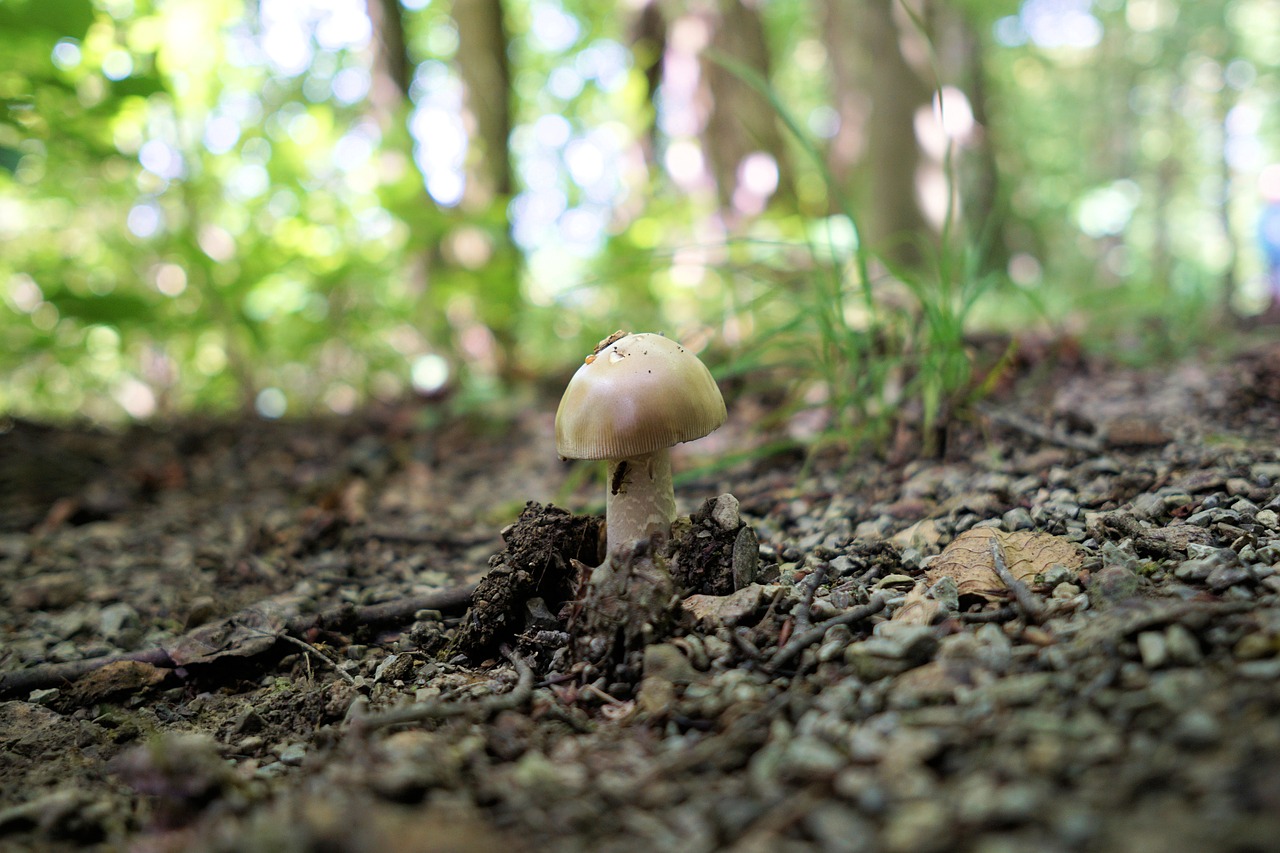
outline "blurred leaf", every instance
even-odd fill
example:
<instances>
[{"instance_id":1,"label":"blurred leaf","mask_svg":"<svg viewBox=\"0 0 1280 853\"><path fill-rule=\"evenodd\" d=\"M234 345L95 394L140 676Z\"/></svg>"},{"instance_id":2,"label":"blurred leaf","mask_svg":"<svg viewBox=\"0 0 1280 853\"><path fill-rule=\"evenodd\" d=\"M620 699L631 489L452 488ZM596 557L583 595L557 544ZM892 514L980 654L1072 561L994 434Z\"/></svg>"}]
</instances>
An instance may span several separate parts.
<instances>
[{"instance_id":1,"label":"blurred leaf","mask_svg":"<svg viewBox=\"0 0 1280 853\"><path fill-rule=\"evenodd\" d=\"M4 169L12 174L15 172L18 164L23 155L21 151L11 148L0 146L0 169Z\"/></svg>"},{"instance_id":2,"label":"blurred leaf","mask_svg":"<svg viewBox=\"0 0 1280 853\"><path fill-rule=\"evenodd\" d=\"M68 37L82 40L96 17L91 0L5 0L0 6L0 31L20 33L35 31L42 31L54 37Z\"/></svg>"}]
</instances>

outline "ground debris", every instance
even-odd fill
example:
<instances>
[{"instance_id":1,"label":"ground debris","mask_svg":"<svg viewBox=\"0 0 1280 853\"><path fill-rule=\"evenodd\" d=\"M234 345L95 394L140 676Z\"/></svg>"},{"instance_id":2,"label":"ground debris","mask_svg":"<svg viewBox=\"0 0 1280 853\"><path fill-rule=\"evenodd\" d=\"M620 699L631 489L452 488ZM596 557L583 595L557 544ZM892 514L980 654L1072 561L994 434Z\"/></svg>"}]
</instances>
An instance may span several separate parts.
<instances>
[{"instance_id":1,"label":"ground debris","mask_svg":"<svg viewBox=\"0 0 1280 853\"><path fill-rule=\"evenodd\" d=\"M717 555L699 581L725 582L730 527L759 536L757 578L684 594L675 562L642 547L590 587L600 524L537 504L508 532L498 562L510 598L495 640L473 658L445 651L494 546L497 522L520 511L493 498L549 494L557 475L544 412L490 440L471 423L412 436L375 419L329 424L247 423L219 430L70 438L49 429L25 449L49 455L63 447L94 455L89 473L10 493L7 518L22 520L0 536L0 689L14 700L0 703L0 848L58 853L83 848L196 851L492 849L570 851L766 849L792 851L1270 849L1280 833L1280 465L1277 403L1263 392L1238 401L1237 363L1124 377L1072 376L997 406L1054 431L954 429L944 458L838 466L823 454L744 462L715 476L745 500L733 525L730 500L690 504ZM989 599L932 573L968 544ZM1133 415L1157 422L1167 443L1103 441L1103 428ZM118 471L155 471L146 488L93 496ZM1079 561L1018 552L1017 538L1068 545ZM68 664L38 690L11 677ZM92 656L103 691L80 666Z\"/></svg>"},{"instance_id":2,"label":"ground debris","mask_svg":"<svg viewBox=\"0 0 1280 853\"><path fill-rule=\"evenodd\" d=\"M529 501L515 523L503 530L504 550L489 559L489 570L472 595L471 604L449 648L449 654L460 653L478 661L494 655L502 644L513 644L528 627L527 608L532 599L540 599L547 610L554 614L577 594L579 574L573 562L593 566L599 558L601 518L576 516L560 508Z\"/></svg>"}]
</instances>

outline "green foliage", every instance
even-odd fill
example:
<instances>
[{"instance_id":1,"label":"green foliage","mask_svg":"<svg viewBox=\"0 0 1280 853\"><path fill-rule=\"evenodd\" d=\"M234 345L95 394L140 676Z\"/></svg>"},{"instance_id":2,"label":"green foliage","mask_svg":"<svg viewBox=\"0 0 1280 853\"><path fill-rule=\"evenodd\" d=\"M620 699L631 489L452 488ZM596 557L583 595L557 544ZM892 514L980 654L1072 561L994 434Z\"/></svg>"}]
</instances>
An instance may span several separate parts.
<instances>
[{"instance_id":1,"label":"green foliage","mask_svg":"<svg viewBox=\"0 0 1280 853\"><path fill-rule=\"evenodd\" d=\"M817 402L829 418L813 449L834 443L851 450L868 444L881 449L894 430L913 420L924 438L925 449L934 448L934 434L975 392L966 336L973 307L995 285L995 276L982 273L981 255L959 231L949 213L938 243L903 234L901 238L917 243L925 262L915 267L896 263L860 239L858 215L846 189L832 176L823 154L772 85L752 69L721 55L714 58L762 94L821 176L830 197L837 200L840 213L808 228L809 273L788 288L775 287L765 291L762 302L794 305L764 336L771 348L791 355L788 371L801 378L801 391L811 392L804 382L817 378ZM771 359L767 348L759 361L742 365L755 370ZM885 270L879 279L872 276L872 269Z\"/></svg>"},{"instance_id":2,"label":"green foliage","mask_svg":"<svg viewBox=\"0 0 1280 853\"><path fill-rule=\"evenodd\" d=\"M646 89L656 44L629 45L632 21L616 7L577 0L505 1L517 196L444 206L427 193L410 111L455 82L459 40L447 3L408 4L404 10L409 56L418 66L412 101L387 108L359 95L339 98L336 81L369 73L372 47L305 38L309 62L277 68L263 50L268 3L243 0L4 0L0 8L0 336L0 410L115 420L180 411L254 406L264 391L287 399L287 411L348 410L370 400L400 398L447 368L460 406L521 406L512 385L533 377L556 383L599 338L616 328L655 329L705 342L720 376L787 393L771 424L817 446L882 444L904 420L920 426L926 441L982 389L964 342L973 327L1082 329L1086 345L1132 360L1175 357L1223 312L1228 281L1240 282L1235 306L1255 309L1259 263L1252 246L1253 176L1280 139L1270 1L1092 3L1099 40L1086 48L1040 44L1019 29L1036 4L1004 0L964 0L898 25L902 36L939 40L933 78L958 81L956 56L978 55L961 84L977 109L978 131L1003 185L986 210L949 199L939 234L905 235L920 263L900 264L897 246L869 245L865 186L833 177L823 127L837 104L822 29L826 7L818 2L759 5L772 73L720 60L764 95L789 135L783 186L763 213L719 210L714 188L674 176L672 164L706 158L709 130L671 120L676 88L686 87L693 120L707 107L690 49L711 20L661 3L680 51L658 98ZM532 237L515 233L512 212L540 190L548 227ZM606 194L575 171L581 150L600 155ZM600 227L576 247L562 239L575 215ZM967 173L949 149L943 168L953 195Z\"/></svg>"}]
</instances>

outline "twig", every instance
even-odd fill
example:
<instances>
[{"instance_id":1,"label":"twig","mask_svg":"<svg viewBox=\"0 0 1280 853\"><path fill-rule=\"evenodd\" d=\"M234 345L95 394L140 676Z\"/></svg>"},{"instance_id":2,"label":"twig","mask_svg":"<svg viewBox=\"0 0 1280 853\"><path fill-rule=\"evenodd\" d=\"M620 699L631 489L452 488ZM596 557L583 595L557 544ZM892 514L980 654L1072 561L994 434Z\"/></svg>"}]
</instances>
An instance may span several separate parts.
<instances>
[{"instance_id":1,"label":"twig","mask_svg":"<svg viewBox=\"0 0 1280 853\"><path fill-rule=\"evenodd\" d=\"M804 631L812 625L812 605L818 588L826 576L828 566L824 562L815 567L805 579L802 588L802 598L795 615L795 630Z\"/></svg>"},{"instance_id":2,"label":"twig","mask_svg":"<svg viewBox=\"0 0 1280 853\"><path fill-rule=\"evenodd\" d=\"M69 662L46 664L11 672L0 673L0 698L23 693L38 689L62 685L71 682L92 671L116 663L128 661L139 662L159 667L172 667L173 663L164 649L154 648L122 655L116 655Z\"/></svg>"},{"instance_id":3,"label":"twig","mask_svg":"<svg viewBox=\"0 0 1280 853\"><path fill-rule=\"evenodd\" d=\"M958 614L961 621L967 623L1001 623L1010 621L1018 615L1017 609L1010 606L1005 606L998 609L989 611L969 612Z\"/></svg>"},{"instance_id":4,"label":"twig","mask_svg":"<svg viewBox=\"0 0 1280 853\"><path fill-rule=\"evenodd\" d=\"M840 625L847 625L864 619L884 609L888 598L882 594L877 594L866 604L826 620L799 634L794 636L781 648L773 656L763 668L769 672L775 672L809 646L819 641L830 628Z\"/></svg>"},{"instance_id":5,"label":"twig","mask_svg":"<svg viewBox=\"0 0 1280 853\"><path fill-rule=\"evenodd\" d=\"M740 652L751 661L756 661L760 659L761 654L758 648L747 635L749 629L739 626L730 635Z\"/></svg>"},{"instance_id":6,"label":"twig","mask_svg":"<svg viewBox=\"0 0 1280 853\"><path fill-rule=\"evenodd\" d=\"M975 409L982 415L1003 426L1017 430L1041 441L1091 453L1098 453L1103 449L1103 443L1097 439L1070 435L1060 431L1047 428L1036 422L1011 412L1000 411L988 405L978 404Z\"/></svg>"},{"instance_id":7,"label":"twig","mask_svg":"<svg viewBox=\"0 0 1280 853\"><path fill-rule=\"evenodd\" d=\"M1026 622L1033 624L1040 624L1044 618L1044 608L1040 602L1026 585L1009 571L1005 561L1003 549L998 539L993 537L991 543L991 550L996 574L1012 593L1017 607Z\"/></svg>"},{"instance_id":8,"label":"twig","mask_svg":"<svg viewBox=\"0 0 1280 853\"><path fill-rule=\"evenodd\" d=\"M356 680L336 662L310 644L287 634L282 634L277 638L298 646L310 655L315 656L329 665L347 682L354 685Z\"/></svg>"},{"instance_id":9,"label":"twig","mask_svg":"<svg viewBox=\"0 0 1280 853\"><path fill-rule=\"evenodd\" d=\"M470 584L436 592L363 607L343 605L314 614L299 616L289 621L281 635L302 635L312 628L331 629L359 625L372 625L404 621L420 610L460 610L470 602L475 585ZM39 665L21 670L0 673L0 698L24 693L37 689L60 686L72 682L88 673L117 662L131 661L169 668L176 666L164 648L153 648L127 654L92 658L70 662Z\"/></svg>"},{"instance_id":10,"label":"twig","mask_svg":"<svg viewBox=\"0 0 1280 853\"><path fill-rule=\"evenodd\" d=\"M351 724L353 729L362 733L393 725L459 716L471 716L477 718L487 718L501 711L519 708L528 702L532 696L534 677L532 668L508 647L504 646L501 653L513 664L518 676L517 683L509 692L474 701L426 701L372 715L360 715L353 718Z\"/></svg>"}]
</instances>

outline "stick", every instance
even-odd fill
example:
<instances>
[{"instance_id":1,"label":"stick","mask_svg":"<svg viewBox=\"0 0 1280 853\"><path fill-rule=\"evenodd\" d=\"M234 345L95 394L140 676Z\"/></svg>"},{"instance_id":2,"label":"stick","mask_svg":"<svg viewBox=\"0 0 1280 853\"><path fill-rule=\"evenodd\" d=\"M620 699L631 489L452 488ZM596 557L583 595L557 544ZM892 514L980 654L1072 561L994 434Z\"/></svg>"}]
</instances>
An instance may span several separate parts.
<instances>
[{"instance_id":1,"label":"stick","mask_svg":"<svg viewBox=\"0 0 1280 853\"><path fill-rule=\"evenodd\" d=\"M827 564L823 563L815 567L803 582L802 591L802 599L797 609L795 617L795 629L802 631L807 629L811 626L812 606L818 588L824 580L827 573Z\"/></svg>"},{"instance_id":2,"label":"stick","mask_svg":"<svg viewBox=\"0 0 1280 853\"><path fill-rule=\"evenodd\" d=\"M470 584L413 597L362 607L343 605L314 614L297 617L287 623L286 632L291 635L304 634L312 628L330 629L342 626L383 624L404 621L420 610L452 611L462 609L469 603L475 586ZM102 667L122 661L136 661L159 667L175 667L174 663L163 648L153 648L127 654L100 657L62 663L44 664L25 669L0 673L0 698L24 693L37 689L61 686Z\"/></svg>"},{"instance_id":3,"label":"stick","mask_svg":"<svg viewBox=\"0 0 1280 853\"><path fill-rule=\"evenodd\" d=\"M993 537L991 541L991 550L996 574L1005 585L1012 593L1018 609L1026 622L1036 624L1042 623L1044 616L1044 609L1040 602L1026 585L1012 575L1007 566L1004 557L1003 548L1000 544L998 539Z\"/></svg>"},{"instance_id":4,"label":"stick","mask_svg":"<svg viewBox=\"0 0 1280 853\"><path fill-rule=\"evenodd\" d=\"M838 625L847 625L864 619L884 609L888 598L882 594L877 594L866 604L826 620L795 636L776 652L763 669L769 672L774 672L799 654L810 645L821 640L827 630Z\"/></svg>"}]
</instances>

